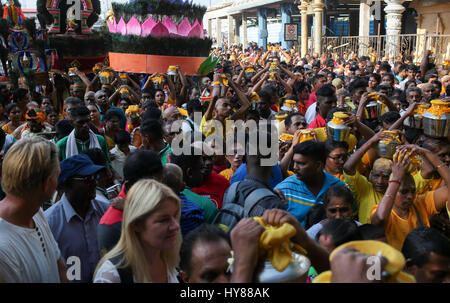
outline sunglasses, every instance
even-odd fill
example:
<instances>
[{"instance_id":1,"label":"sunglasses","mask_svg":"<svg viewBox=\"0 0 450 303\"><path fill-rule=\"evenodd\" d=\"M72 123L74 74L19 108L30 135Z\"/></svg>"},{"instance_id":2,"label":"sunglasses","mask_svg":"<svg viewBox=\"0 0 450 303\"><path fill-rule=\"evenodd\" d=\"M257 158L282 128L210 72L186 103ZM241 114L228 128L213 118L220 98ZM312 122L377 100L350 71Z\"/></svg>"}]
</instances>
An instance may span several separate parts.
<instances>
[{"instance_id":1,"label":"sunglasses","mask_svg":"<svg viewBox=\"0 0 450 303\"><path fill-rule=\"evenodd\" d=\"M100 176L99 174L93 174L95 175L91 175L83 177L73 177L72 180L80 181L85 182L91 182L99 180Z\"/></svg>"}]
</instances>

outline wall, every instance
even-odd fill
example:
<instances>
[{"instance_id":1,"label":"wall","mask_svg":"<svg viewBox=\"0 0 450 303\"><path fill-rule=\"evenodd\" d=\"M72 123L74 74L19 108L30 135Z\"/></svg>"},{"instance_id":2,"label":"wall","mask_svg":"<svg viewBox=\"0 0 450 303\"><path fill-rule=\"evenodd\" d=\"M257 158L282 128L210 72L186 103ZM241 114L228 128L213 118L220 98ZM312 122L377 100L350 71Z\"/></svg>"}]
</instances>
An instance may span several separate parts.
<instances>
[{"instance_id":1,"label":"wall","mask_svg":"<svg viewBox=\"0 0 450 303\"><path fill-rule=\"evenodd\" d=\"M450 35L450 3L446 1L420 0L416 0L411 3L410 7L415 9L419 15L417 18L417 22L418 32L421 31L426 30L427 33L431 34L439 34ZM439 24L437 27L438 20L440 20ZM438 28L438 33L436 31Z\"/></svg>"}]
</instances>

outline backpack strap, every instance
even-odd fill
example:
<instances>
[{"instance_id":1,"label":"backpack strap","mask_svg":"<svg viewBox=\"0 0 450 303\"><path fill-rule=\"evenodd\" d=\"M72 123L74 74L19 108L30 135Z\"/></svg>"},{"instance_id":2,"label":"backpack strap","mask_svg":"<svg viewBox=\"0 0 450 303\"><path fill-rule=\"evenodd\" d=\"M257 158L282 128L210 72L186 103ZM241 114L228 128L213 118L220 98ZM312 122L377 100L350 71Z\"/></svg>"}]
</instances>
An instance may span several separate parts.
<instances>
[{"instance_id":1,"label":"backpack strap","mask_svg":"<svg viewBox=\"0 0 450 303\"><path fill-rule=\"evenodd\" d=\"M226 191L223 198L223 205L230 203L232 203L235 199L237 191L237 188L240 182L241 181L237 181L237 182L232 183Z\"/></svg>"},{"instance_id":2,"label":"backpack strap","mask_svg":"<svg viewBox=\"0 0 450 303\"><path fill-rule=\"evenodd\" d=\"M130 266L125 268L121 267L118 267L117 265L120 261L122 257L122 254L111 259L110 260L115 266L117 271L118 271L121 281L121 283L128 284L134 283L132 271Z\"/></svg>"},{"instance_id":3,"label":"backpack strap","mask_svg":"<svg viewBox=\"0 0 450 303\"><path fill-rule=\"evenodd\" d=\"M424 226L423 222L418 211L418 210L414 204L413 203L413 207L415 211L416 215L418 219L418 225L419 225L418 227L420 228Z\"/></svg>"},{"instance_id":4,"label":"backpack strap","mask_svg":"<svg viewBox=\"0 0 450 303\"><path fill-rule=\"evenodd\" d=\"M272 191L266 188L260 188L252 191L246 198L244 204L244 216L249 218L249 214L251 211L260 200L265 197L270 196L276 196Z\"/></svg>"}]
</instances>

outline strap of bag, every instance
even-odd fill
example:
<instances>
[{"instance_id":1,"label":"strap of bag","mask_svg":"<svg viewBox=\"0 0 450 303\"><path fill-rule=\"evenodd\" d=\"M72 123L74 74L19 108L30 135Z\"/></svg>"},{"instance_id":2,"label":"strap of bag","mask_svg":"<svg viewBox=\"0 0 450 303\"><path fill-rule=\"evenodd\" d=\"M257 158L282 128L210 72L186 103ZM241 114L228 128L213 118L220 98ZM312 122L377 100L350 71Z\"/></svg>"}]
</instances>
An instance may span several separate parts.
<instances>
[{"instance_id":1,"label":"strap of bag","mask_svg":"<svg viewBox=\"0 0 450 303\"><path fill-rule=\"evenodd\" d=\"M249 194L245 200L244 205L244 216L248 218L249 214L256 204L263 198L267 196L276 196L271 190L264 188L260 188L254 190Z\"/></svg>"},{"instance_id":2,"label":"strap of bag","mask_svg":"<svg viewBox=\"0 0 450 303\"><path fill-rule=\"evenodd\" d=\"M416 215L418 219L419 228L423 227L424 225L419 213L418 210L414 204L413 205Z\"/></svg>"},{"instance_id":3,"label":"strap of bag","mask_svg":"<svg viewBox=\"0 0 450 303\"><path fill-rule=\"evenodd\" d=\"M223 206L227 204L228 203L232 203L235 199L235 197L237 192L237 188L240 182L241 181L237 181L237 182L232 183L228 189L226 191L223 198Z\"/></svg>"}]
</instances>

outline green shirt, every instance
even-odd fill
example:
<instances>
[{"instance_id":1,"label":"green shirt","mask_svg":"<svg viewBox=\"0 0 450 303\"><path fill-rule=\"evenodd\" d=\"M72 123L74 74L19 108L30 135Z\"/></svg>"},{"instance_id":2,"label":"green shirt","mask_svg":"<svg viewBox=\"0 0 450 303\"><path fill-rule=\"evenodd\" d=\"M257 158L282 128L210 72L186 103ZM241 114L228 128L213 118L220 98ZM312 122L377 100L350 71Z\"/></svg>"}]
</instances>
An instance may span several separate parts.
<instances>
[{"instance_id":1,"label":"green shirt","mask_svg":"<svg viewBox=\"0 0 450 303\"><path fill-rule=\"evenodd\" d=\"M167 154L172 152L170 145L167 142L166 147L164 147L161 151L160 150L158 154L162 163L162 165L167 164Z\"/></svg>"},{"instance_id":2,"label":"green shirt","mask_svg":"<svg viewBox=\"0 0 450 303\"><path fill-rule=\"evenodd\" d=\"M190 200L198 205L204 210L205 214L205 219L206 223L212 223L213 219L217 216L218 210L214 203L209 199L203 196L199 195L194 192L188 187L187 186L183 192L182 190L182 194L183 194Z\"/></svg>"},{"instance_id":3,"label":"green shirt","mask_svg":"<svg viewBox=\"0 0 450 303\"><path fill-rule=\"evenodd\" d=\"M59 157L60 161L64 160L66 157L66 147L68 136L67 136L59 140L56 144L59 149ZM103 136L99 135L96 135L99 143L100 147L106 155L107 162L111 167L111 162L109 157L108 146L106 140ZM77 148L79 153L81 153L89 149L89 140L83 142L79 139L75 139L76 141Z\"/></svg>"}]
</instances>

